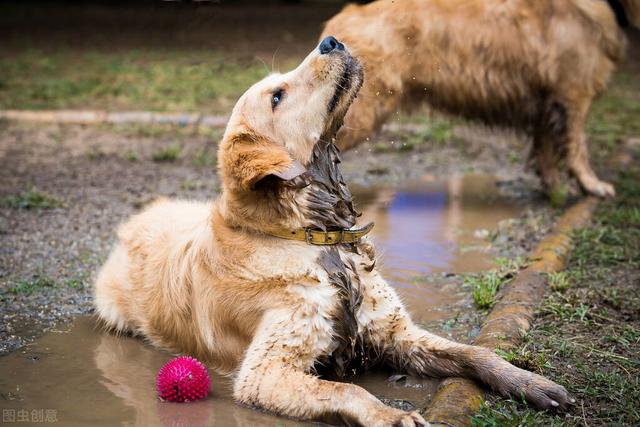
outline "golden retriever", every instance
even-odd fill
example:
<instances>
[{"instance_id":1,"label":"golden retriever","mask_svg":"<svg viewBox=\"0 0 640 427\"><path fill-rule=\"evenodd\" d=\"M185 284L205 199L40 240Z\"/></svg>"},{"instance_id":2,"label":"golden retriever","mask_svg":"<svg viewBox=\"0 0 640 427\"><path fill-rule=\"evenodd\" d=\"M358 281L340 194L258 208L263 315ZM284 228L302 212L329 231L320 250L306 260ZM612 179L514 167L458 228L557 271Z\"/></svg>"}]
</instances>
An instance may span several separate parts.
<instances>
[{"instance_id":1,"label":"golden retriever","mask_svg":"<svg viewBox=\"0 0 640 427\"><path fill-rule=\"evenodd\" d=\"M331 33L349 46L365 67L366 81L359 96L351 108L337 137L337 145L342 149L350 148L365 139L378 129L392 113L419 100L446 112L478 120L490 125L508 126L525 132L533 139L531 160L547 191L557 190L560 183L558 167L560 161L566 161L569 171L587 193L599 196L615 195L613 186L599 179L590 167L584 127L593 98L603 91L614 68L623 57L625 41L612 10L605 0L381 0L367 5L349 5L327 23L322 38ZM637 0L623 2L632 19L638 19Z\"/></svg>"},{"instance_id":2,"label":"golden retriever","mask_svg":"<svg viewBox=\"0 0 640 427\"><path fill-rule=\"evenodd\" d=\"M211 203L159 200L120 227L119 241L95 282L95 301L98 317L114 330L138 334L157 347L199 357L220 371L234 374L234 398L239 402L286 416L304 419L324 419L328 417L363 426L403 426L426 425L421 415L388 407L358 385L321 379L315 370L323 367L340 376L359 368L386 363L395 369L423 376L462 376L474 378L504 395L523 396L541 408L565 408L570 400L564 388L536 374L514 367L488 349L455 343L431 334L415 325L392 287L382 278L376 268L373 245L363 235L367 230L355 229L357 215L349 191L340 172L338 151L332 141L363 80L361 65L337 39L328 36L295 70L285 74L273 74L251 87L236 103L219 149L219 171L224 185L220 197Z\"/></svg>"}]
</instances>

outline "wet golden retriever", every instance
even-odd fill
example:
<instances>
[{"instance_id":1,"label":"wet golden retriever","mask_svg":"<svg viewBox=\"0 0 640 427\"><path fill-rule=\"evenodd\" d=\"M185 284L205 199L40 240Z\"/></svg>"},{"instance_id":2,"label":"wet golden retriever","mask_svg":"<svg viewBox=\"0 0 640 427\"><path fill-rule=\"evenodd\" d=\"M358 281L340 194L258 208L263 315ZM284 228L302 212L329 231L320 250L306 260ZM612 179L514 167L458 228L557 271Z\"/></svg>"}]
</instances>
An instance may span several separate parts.
<instances>
[{"instance_id":1,"label":"wet golden retriever","mask_svg":"<svg viewBox=\"0 0 640 427\"><path fill-rule=\"evenodd\" d=\"M366 80L360 95L351 108L337 137L337 144L342 150L354 146L379 129L390 115L418 100L423 101L438 109L493 125L506 126L525 132L534 140L530 159L548 191L557 190L560 183L558 163L565 160L569 170L587 193L599 196L611 196L615 194L613 186L598 179L590 166L584 127L593 98L603 91L614 68L623 56L625 39L606 0L380 0L367 5L350 5L328 22L321 38L331 34L343 41L364 64ZM630 0L623 3L632 19L638 19L638 1Z\"/></svg>"},{"instance_id":2,"label":"wet golden retriever","mask_svg":"<svg viewBox=\"0 0 640 427\"><path fill-rule=\"evenodd\" d=\"M236 103L219 149L219 171L224 186L219 199L208 203L159 200L119 228L119 242L99 274L95 287L96 314L114 330L136 333L158 347L199 357L221 371L234 374L234 395L238 402L286 416L304 419L336 419L365 426L425 426L422 416L388 407L358 385L321 379L316 369L329 369L339 376L361 367L383 364L421 376L462 376L474 378L504 395L523 396L541 408L567 407L569 398L564 388L536 374L514 367L488 349L455 343L436 336L415 325L397 295L376 270L374 248L364 236L369 228L355 229L357 215L349 191L340 172L338 151L332 141L363 80L361 66L335 38L328 37L293 72L272 75L250 88Z\"/></svg>"}]
</instances>

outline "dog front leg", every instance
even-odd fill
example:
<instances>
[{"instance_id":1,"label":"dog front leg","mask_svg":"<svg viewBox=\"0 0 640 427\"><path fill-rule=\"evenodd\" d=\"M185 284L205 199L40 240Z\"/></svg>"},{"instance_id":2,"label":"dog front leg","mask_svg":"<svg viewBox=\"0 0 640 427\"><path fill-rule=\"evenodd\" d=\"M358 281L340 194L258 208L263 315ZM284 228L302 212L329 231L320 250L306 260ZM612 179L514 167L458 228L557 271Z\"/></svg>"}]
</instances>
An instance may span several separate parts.
<instances>
[{"instance_id":1,"label":"dog front leg","mask_svg":"<svg viewBox=\"0 0 640 427\"><path fill-rule=\"evenodd\" d=\"M234 397L238 402L260 408L285 416L302 419L327 420L338 420L349 425L389 427L393 426L414 427L428 425L417 412L409 413L388 407L362 388L353 384L334 382L323 380L309 373L317 355L318 345L323 338L321 334L308 333L315 324L316 328L323 323L298 311L292 312L274 310L266 314L253 341L247 351L234 385Z\"/></svg>"},{"instance_id":2,"label":"dog front leg","mask_svg":"<svg viewBox=\"0 0 640 427\"><path fill-rule=\"evenodd\" d=\"M398 369L421 376L442 377L458 376L472 378L487 385L504 396L524 397L529 401L541 408L565 408L569 402L569 396L563 387L537 374L515 367L487 348L457 343L434 335L420 328L413 323L395 292L378 274L374 272L365 283L365 293L359 319L370 345L377 349Z\"/></svg>"}]
</instances>

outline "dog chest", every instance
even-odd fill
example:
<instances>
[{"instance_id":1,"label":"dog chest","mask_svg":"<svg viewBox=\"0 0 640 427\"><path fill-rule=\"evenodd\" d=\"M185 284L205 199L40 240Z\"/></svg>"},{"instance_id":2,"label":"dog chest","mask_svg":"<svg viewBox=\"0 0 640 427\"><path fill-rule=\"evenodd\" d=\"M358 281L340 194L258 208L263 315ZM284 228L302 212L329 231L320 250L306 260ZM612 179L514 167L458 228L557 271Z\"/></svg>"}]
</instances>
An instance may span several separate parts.
<instances>
[{"instance_id":1,"label":"dog chest","mask_svg":"<svg viewBox=\"0 0 640 427\"><path fill-rule=\"evenodd\" d=\"M358 333L358 326L356 314L360 307L363 299L361 282L355 265L351 257L341 256L341 252L338 247L332 246L322 251L317 260L318 265L326 272L330 283L337 291L337 305L333 318L333 328L335 343L335 347L328 357L329 361L325 364L339 377L344 377L352 361L356 358L358 349L361 345L361 338Z\"/></svg>"}]
</instances>

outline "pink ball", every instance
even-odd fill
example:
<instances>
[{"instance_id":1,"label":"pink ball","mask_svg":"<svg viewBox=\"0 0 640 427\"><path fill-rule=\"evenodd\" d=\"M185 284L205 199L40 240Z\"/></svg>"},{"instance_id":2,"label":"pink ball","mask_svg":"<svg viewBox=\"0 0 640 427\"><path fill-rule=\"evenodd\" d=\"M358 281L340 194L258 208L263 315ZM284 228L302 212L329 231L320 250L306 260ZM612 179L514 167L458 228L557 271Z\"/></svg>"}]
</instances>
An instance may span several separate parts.
<instances>
[{"instance_id":1,"label":"pink ball","mask_svg":"<svg viewBox=\"0 0 640 427\"><path fill-rule=\"evenodd\" d=\"M160 399L175 402L185 402L194 401L205 398L208 394L210 389L210 380L207 368L200 362L196 359L188 356L182 356L173 359L163 366L159 372L156 381L156 388Z\"/></svg>"}]
</instances>

